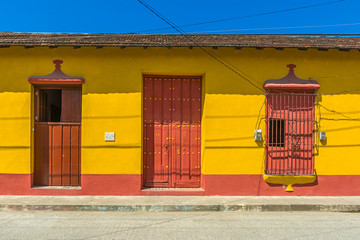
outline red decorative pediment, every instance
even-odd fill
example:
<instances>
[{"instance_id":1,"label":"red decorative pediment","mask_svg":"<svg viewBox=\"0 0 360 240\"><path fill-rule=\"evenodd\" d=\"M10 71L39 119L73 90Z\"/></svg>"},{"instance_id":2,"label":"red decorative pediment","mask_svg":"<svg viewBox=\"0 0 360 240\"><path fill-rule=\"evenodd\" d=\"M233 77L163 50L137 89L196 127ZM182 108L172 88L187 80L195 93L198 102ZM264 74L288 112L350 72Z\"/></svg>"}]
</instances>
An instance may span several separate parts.
<instances>
[{"instance_id":1,"label":"red decorative pediment","mask_svg":"<svg viewBox=\"0 0 360 240\"><path fill-rule=\"evenodd\" d=\"M29 77L28 81L32 84L39 85L55 85L53 84L60 85L80 85L84 83L85 79L82 77L77 77L69 76L62 72L61 68L61 64L64 62L61 60L54 60L53 62L55 65L55 69L51 74L44 76L33 76Z\"/></svg>"},{"instance_id":2,"label":"red decorative pediment","mask_svg":"<svg viewBox=\"0 0 360 240\"><path fill-rule=\"evenodd\" d=\"M264 89L286 89L303 90L307 90L305 89L312 90L316 90L320 88L320 86L318 82L314 80L309 80L301 79L296 76L294 72L294 68L297 66L293 64L290 64L286 66L290 69L288 75L283 78L279 79L272 79L265 81L264 86L263 84Z\"/></svg>"}]
</instances>

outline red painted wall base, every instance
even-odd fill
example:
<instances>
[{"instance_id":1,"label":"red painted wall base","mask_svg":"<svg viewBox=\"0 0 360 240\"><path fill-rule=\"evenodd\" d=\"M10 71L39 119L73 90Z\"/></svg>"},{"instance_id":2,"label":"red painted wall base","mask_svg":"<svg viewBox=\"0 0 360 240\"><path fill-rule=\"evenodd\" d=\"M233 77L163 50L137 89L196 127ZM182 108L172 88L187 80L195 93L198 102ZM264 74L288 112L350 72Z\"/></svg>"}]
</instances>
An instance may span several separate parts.
<instances>
[{"instance_id":1,"label":"red painted wall base","mask_svg":"<svg viewBox=\"0 0 360 240\"><path fill-rule=\"evenodd\" d=\"M45 188L31 187L32 174L0 174L0 195L175 195L199 195L217 195L240 196L343 196L360 196L360 175L320 175L315 183L304 185L294 185L294 192L285 192L285 188L280 185L272 185L265 182L262 175L202 175L202 189L196 190L182 190L160 191L142 189L142 176L137 174L131 175L81 175L81 188L70 189L68 188Z\"/></svg>"}]
</instances>

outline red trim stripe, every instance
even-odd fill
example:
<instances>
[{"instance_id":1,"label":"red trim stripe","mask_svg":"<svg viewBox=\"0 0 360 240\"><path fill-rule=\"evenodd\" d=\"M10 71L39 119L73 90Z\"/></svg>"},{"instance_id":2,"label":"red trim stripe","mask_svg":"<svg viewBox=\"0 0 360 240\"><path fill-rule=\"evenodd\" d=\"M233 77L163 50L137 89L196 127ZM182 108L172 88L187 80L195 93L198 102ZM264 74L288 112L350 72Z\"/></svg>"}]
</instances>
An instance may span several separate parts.
<instances>
[{"instance_id":1,"label":"red trim stripe","mask_svg":"<svg viewBox=\"0 0 360 240\"><path fill-rule=\"evenodd\" d=\"M294 192L285 192L285 188L280 185L272 185L265 182L262 175L202 175L202 183L203 189L159 191L151 190L142 190L142 176L138 174L110 175L82 175L81 180L82 184L81 188L70 189L32 188L31 186L32 174L0 174L0 195L171 195L175 196L196 195L217 195L240 196L337 196L360 196L360 175L320 175L315 183L303 185L294 185Z\"/></svg>"}]
</instances>

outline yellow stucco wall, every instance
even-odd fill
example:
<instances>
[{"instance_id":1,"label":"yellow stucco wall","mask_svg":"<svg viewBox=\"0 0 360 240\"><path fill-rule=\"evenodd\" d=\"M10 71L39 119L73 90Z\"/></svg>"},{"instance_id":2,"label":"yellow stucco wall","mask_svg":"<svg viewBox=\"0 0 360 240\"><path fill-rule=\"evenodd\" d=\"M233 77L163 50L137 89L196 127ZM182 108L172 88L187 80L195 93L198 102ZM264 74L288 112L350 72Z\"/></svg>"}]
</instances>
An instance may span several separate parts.
<instances>
[{"instance_id":1,"label":"yellow stucco wall","mask_svg":"<svg viewBox=\"0 0 360 240\"><path fill-rule=\"evenodd\" d=\"M31 87L27 80L31 75L45 75L53 71L52 59L60 59L64 61L62 69L66 74L85 77L86 81L83 87L82 122L82 174L140 174L142 167L142 74L170 74L203 75L202 158L202 174L263 174L264 148L253 141L253 134L259 111L264 101L264 94L253 87L197 48L146 48L107 48L98 49L90 47L75 49L68 47L61 47L53 49L42 47L27 49L20 47L0 48L0 70L2 74L0 84L0 173L32 173L32 102ZM360 121L355 120L360 117L360 90L336 95L331 94L360 88L360 74L352 74L360 72L360 52L356 51L344 52L336 50L320 51L313 49L302 51L295 49L286 49L282 51L271 49L258 50L249 49L220 48L216 50L209 49L247 74L261 88L264 81L268 79L281 78L287 74L286 64L293 63L297 65L295 72L300 78L317 80L322 85L318 93L322 95L319 100L320 104L332 111L319 107L323 119L353 118L347 121L321 120L321 131L326 131L328 139L326 143L318 143L315 165L318 174L326 175L349 174L360 174L360 163L358 155L360 151ZM116 142L104 142L104 132L116 132ZM263 120L260 125L264 132L265 128ZM265 117L263 108L259 118ZM319 120L319 110L316 116Z\"/></svg>"}]
</instances>

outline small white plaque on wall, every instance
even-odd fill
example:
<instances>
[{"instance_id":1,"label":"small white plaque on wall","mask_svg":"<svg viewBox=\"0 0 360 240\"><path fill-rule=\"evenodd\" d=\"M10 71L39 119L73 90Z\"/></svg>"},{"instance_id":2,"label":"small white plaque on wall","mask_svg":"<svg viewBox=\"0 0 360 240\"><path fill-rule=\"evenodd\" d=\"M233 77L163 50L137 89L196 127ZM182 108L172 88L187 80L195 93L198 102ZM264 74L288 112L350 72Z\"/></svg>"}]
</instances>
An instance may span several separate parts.
<instances>
[{"instance_id":1,"label":"small white plaque on wall","mask_svg":"<svg viewBox=\"0 0 360 240\"><path fill-rule=\"evenodd\" d=\"M113 132L105 132L105 142L114 142L115 140L115 133Z\"/></svg>"}]
</instances>

